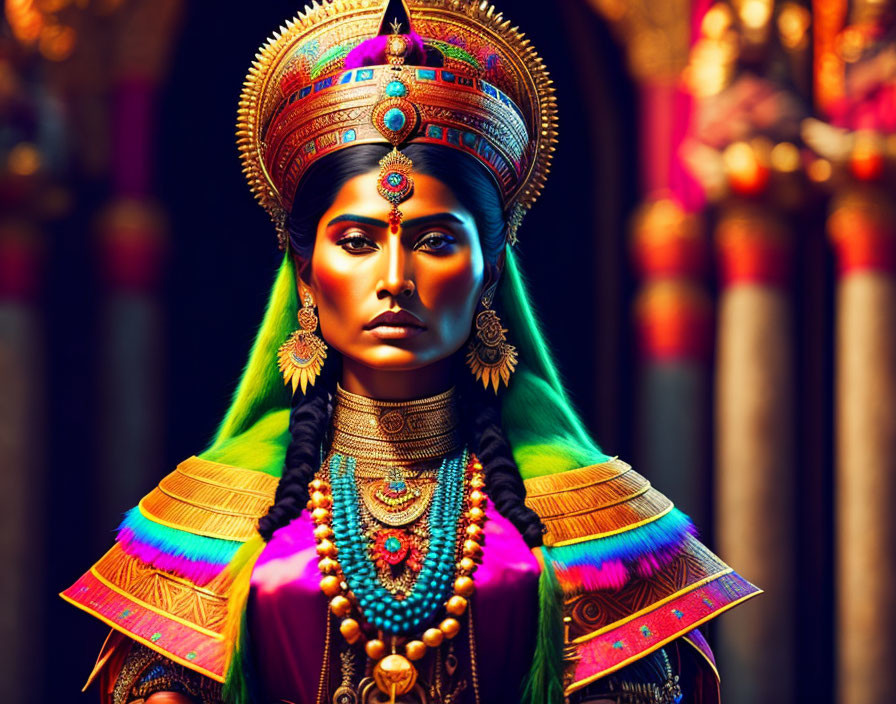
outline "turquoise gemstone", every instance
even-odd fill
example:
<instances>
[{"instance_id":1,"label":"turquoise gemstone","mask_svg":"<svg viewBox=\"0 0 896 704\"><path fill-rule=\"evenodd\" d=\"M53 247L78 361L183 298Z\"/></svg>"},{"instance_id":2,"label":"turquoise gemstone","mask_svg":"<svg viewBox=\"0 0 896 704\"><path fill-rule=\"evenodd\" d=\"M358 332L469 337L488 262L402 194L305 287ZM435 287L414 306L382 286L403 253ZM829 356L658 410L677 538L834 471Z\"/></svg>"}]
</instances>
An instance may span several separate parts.
<instances>
[{"instance_id":1,"label":"turquoise gemstone","mask_svg":"<svg viewBox=\"0 0 896 704\"><path fill-rule=\"evenodd\" d=\"M386 87L386 94L390 97L403 97L407 95L408 90L405 84L397 80L393 80Z\"/></svg>"},{"instance_id":2,"label":"turquoise gemstone","mask_svg":"<svg viewBox=\"0 0 896 704\"><path fill-rule=\"evenodd\" d=\"M397 537L391 536L385 541L384 546L387 551L391 553L395 553L399 551L402 547L401 542Z\"/></svg>"},{"instance_id":3,"label":"turquoise gemstone","mask_svg":"<svg viewBox=\"0 0 896 704\"><path fill-rule=\"evenodd\" d=\"M395 132L400 131L405 126L407 118L401 110L397 108L390 108L383 117L385 128Z\"/></svg>"}]
</instances>

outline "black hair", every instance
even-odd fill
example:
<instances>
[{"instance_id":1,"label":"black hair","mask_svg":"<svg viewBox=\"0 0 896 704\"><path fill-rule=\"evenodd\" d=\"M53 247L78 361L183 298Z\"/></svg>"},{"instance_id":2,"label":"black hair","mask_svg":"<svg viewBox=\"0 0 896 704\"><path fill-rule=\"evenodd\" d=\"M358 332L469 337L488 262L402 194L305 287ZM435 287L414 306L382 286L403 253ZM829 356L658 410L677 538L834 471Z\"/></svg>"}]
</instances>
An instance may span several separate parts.
<instances>
[{"instance_id":1,"label":"black hair","mask_svg":"<svg viewBox=\"0 0 896 704\"><path fill-rule=\"evenodd\" d=\"M467 441L483 465L487 491L497 510L515 526L531 548L542 544L543 525L536 513L525 505L525 487L501 424L500 403L492 392L484 390L469 373L460 373L459 390ZM293 396L290 415L291 441L286 452L285 465L273 505L259 523L259 532L265 540L300 514L309 499L308 485L321 463L321 450L328 426L330 394L335 387L337 365L329 357L323 374L306 394L297 393ZM473 157L450 147L417 144L401 150L413 161L414 172L429 175L442 181L475 219L485 260L494 266L503 254L506 228L499 191L491 174ZM323 158L311 167L301 181L287 225L291 250L306 261L310 261L319 220L333 202L344 183L354 177L374 170L391 148L383 145L356 145Z\"/></svg>"}]
</instances>

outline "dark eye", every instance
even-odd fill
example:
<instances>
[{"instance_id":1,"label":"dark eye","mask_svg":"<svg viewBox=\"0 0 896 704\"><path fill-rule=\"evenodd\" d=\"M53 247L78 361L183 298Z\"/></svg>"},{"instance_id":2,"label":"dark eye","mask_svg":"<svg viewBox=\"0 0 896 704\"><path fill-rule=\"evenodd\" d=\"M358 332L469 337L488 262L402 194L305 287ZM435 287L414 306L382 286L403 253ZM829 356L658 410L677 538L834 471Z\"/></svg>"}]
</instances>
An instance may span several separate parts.
<instances>
[{"instance_id":1,"label":"dark eye","mask_svg":"<svg viewBox=\"0 0 896 704\"><path fill-rule=\"evenodd\" d=\"M415 246L416 250L423 250L433 252L447 252L456 241L455 237L447 233L437 231L426 234L419 239Z\"/></svg>"},{"instance_id":2,"label":"dark eye","mask_svg":"<svg viewBox=\"0 0 896 704\"><path fill-rule=\"evenodd\" d=\"M369 237L357 232L352 232L339 239L336 244L351 253L362 253L372 251L376 249L376 245Z\"/></svg>"}]
</instances>

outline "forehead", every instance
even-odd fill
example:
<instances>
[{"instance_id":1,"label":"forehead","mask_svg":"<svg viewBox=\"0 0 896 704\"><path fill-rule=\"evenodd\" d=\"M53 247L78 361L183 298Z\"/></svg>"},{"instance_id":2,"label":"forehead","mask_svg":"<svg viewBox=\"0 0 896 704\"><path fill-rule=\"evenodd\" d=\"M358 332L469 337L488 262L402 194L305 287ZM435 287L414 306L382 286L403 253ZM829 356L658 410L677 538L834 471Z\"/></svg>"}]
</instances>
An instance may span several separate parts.
<instances>
[{"instance_id":1,"label":"forehead","mask_svg":"<svg viewBox=\"0 0 896 704\"><path fill-rule=\"evenodd\" d=\"M385 219L391 208L391 204L380 195L377 189L379 177L379 170L375 169L350 179L342 186L324 218L349 213ZM398 206L405 218L409 219L437 213L450 212L455 214L471 216L469 212L462 206L450 188L440 180L430 175L412 172L414 187L412 195Z\"/></svg>"}]
</instances>

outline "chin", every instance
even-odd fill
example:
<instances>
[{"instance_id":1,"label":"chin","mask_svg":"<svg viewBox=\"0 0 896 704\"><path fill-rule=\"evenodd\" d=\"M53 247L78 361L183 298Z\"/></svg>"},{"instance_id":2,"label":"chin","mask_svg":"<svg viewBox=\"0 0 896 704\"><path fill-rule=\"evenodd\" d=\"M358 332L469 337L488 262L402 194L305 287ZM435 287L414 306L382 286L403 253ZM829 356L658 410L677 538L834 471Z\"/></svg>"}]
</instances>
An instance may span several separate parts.
<instances>
[{"instance_id":1,"label":"chin","mask_svg":"<svg viewBox=\"0 0 896 704\"><path fill-rule=\"evenodd\" d=\"M392 371L411 371L419 369L444 359L447 355L420 354L420 352L391 346L384 346L384 348L376 351L357 360L368 366L377 369Z\"/></svg>"},{"instance_id":2,"label":"chin","mask_svg":"<svg viewBox=\"0 0 896 704\"><path fill-rule=\"evenodd\" d=\"M391 344L379 344L363 350L354 350L355 354L339 351L342 355L375 370L390 371L415 371L441 361L456 353L458 349L416 349L397 343Z\"/></svg>"}]
</instances>

